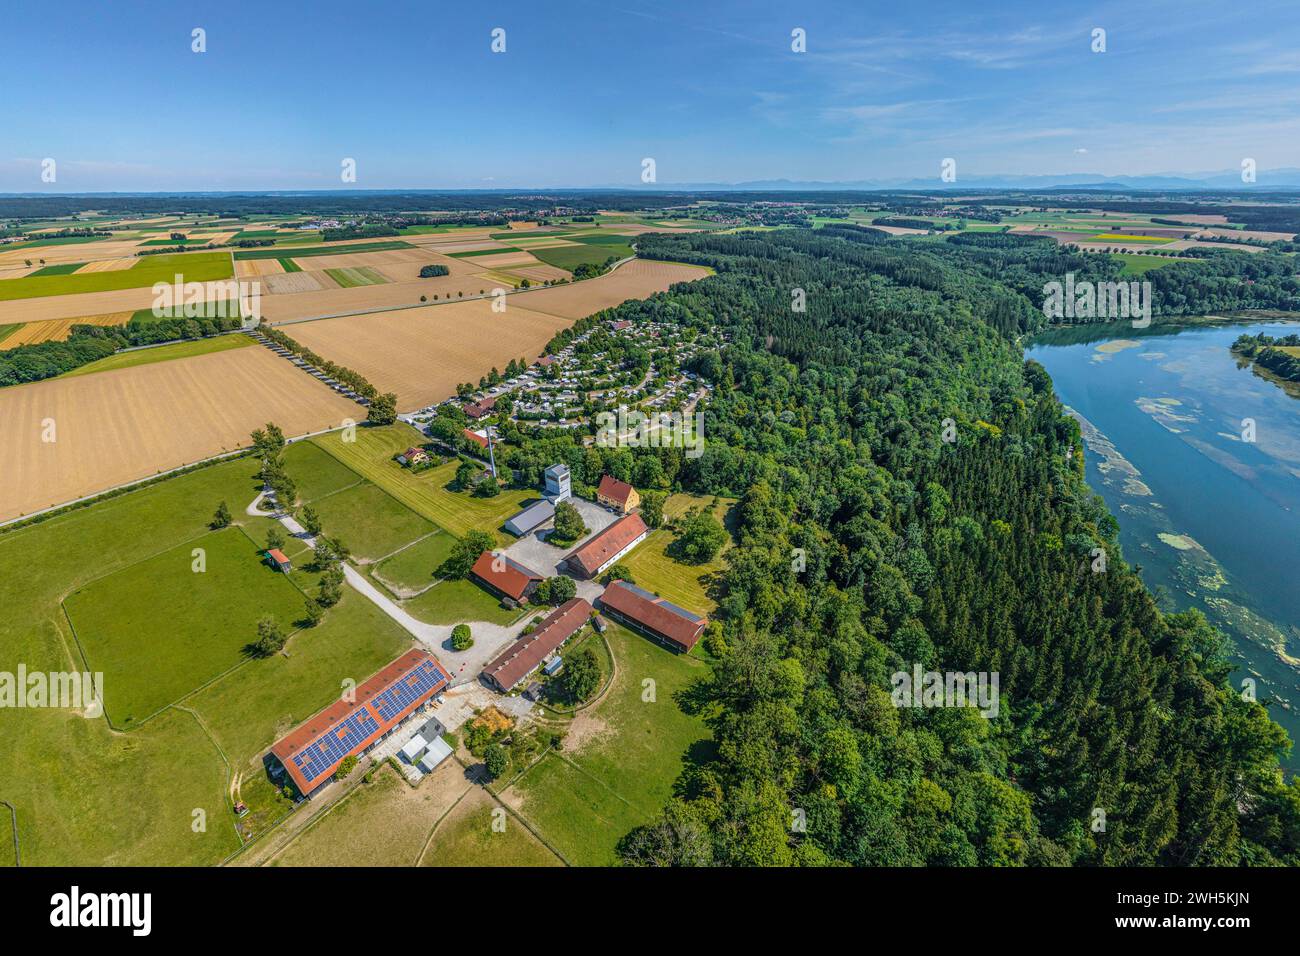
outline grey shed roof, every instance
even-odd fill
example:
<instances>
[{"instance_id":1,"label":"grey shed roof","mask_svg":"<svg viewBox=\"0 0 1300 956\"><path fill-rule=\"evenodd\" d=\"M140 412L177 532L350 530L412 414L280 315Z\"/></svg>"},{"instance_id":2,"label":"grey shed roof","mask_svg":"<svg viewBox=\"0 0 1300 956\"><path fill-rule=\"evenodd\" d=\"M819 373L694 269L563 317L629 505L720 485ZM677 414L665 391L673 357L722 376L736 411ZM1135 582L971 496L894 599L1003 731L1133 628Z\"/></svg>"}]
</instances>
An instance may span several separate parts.
<instances>
[{"instance_id":1,"label":"grey shed roof","mask_svg":"<svg viewBox=\"0 0 1300 956\"><path fill-rule=\"evenodd\" d=\"M507 529L516 534L525 534L553 517L555 513L555 505L548 500L542 500L532 505L510 518L506 523Z\"/></svg>"}]
</instances>

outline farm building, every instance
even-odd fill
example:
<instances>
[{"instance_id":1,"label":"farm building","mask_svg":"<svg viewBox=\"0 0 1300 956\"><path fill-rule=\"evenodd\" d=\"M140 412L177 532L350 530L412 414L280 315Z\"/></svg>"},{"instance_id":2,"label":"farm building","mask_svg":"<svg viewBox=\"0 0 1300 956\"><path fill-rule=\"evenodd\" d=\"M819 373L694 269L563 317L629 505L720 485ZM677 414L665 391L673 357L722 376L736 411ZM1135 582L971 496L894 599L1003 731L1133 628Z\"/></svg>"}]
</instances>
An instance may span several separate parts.
<instances>
[{"instance_id":1,"label":"farm building","mask_svg":"<svg viewBox=\"0 0 1300 956\"><path fill-rule=\"evenodd\" d=\"M485 430L474 431L467 428L462 430L464 438L477 446L481 449L487 449L489 444Z\"/></svg>"},{"instance_id":2,"label":"farm building","mask_svg":"<svg viewBox=\"0 0 1300 956\"><path fill-rule=\"evenodd\" d=\"M427 773L433 770L452 753L452 749L443 739L441 735L443 731L442 725L435 719L431 719L402 747L401 754L410 765L419 767Z\"/></svg>"},{"instance_id":3,"label":"farm building","mask_svg":"<svg viewBox=\"0 0 1300 956\"><path fill-rule=\"evenodd\" d=\"M402 465L408 467L428 463L430 459L429 455L424 449L415 447L409 447L404 452L397 455L396 460Z\"/></svg>"},{"instance_id":4,"label":"farm building","mask_svg":"<svg viewBox=\"0 0 1300 956\"><path fill-rule=\"evenodd\" d=\"M476 561L472 568L472 574L491 591L515 601L520 602L526 599L543 579L542 575L524 566L504 555L485 550Z\"/></svg>"},{"instance_id":5,"label":"farm building","mask_svg":"<svg viewBox=\"0 0 1300 956\"><path fill-rule=\"evenodd\" d=\"M432 771L448 757L452 755L452 749L440 735L430 742L419 762L420 768L427 773Z\"/></svg>"},{"instance_id":6,"label":"farm building","mask_svg":"<svg viewBox=\"0 0 1300 956\"><path fill-rule=\"evenodd\" d=\"M596 576L628 553L648 535L649 530L639 514L631 514L619 519L591 538L569 555L565 560L569 568L577 575L588 578Z\"/></svg>"},{"instance_id":7,"label":"farm building","mask_svg":"<svg viewBox=\"0 0 1300 956\"><path fill-rule=\"evenodd\" d=\"M555 505L571 497L571 476L568 467L560 462L547 468L544 473L545 489L545 494Z\"/></svg>"},{"instance_id":8,"label":"farm building","mask_svg":"<svg viewBox=\"0 0 1300 956\"><path fill-rule=\"evenodd\" d=\"M597 502L602 505L613 509L623 514L627 514L639 507L640 501L638 492L629 484L605 474L599 483L596 494Z\"/></svg>"},{"instance_id":9,"label":"farm building","mask_svg":"<svg viewBox=\"0 0 1300 956\"><path fill-rule=\"evenodd\" d=\"M340 699L315 715L276 743L270 750L304 796L312 796L327 784L340 763L348 756L359 756L383 739L427 701L447 687L451 680L439 663L424 650L413 649L389 664L355 689L352 699Z\"/></svg>"},{"instance_id":10,"label":"farm building","mask_svg":"<svg viewBox=\"0 0 1300 956\"><path fill-rule=\"evenodd\" d=\"M583 598L573 598L555 610L531 633L522 636L485 667L481 674L484 680L501 692L506 694L527 677L587 622L593 607Z\"/></svg>"},{"instance_id":11,"label":"farm building","mask_svg":"<svg viewBox=\"0 0 1300 956\"><path fill-rule=\"evenodd\" d=\"M489 398L479 402L470 403L464 406L463 410L468 417L475 420L485 417L492 412L496 402L496 398Z\"/></svg>"},{"instance_id":12,"label":"farm building","mask_svg":"<svg viewBox=\"0 0 1300 956\"><path fill-rule=\"evenodd\" d=\"M600 599L603 610L613 618L681 652L689 652L698 640L708 622L706 618L691 613L641 588L623 581L615 581L607 587Z\"/></svg>"},{"instance_id":13,"label":"farm building","mask_svg":"<svg viewBox=\"0 0 1300 956\"><path fill-rule=\"evenodd\" d=\"M541 500L519 512L506 521L504 526L506 530L517 537L521 537L529 533L554 517L555 507L550 500Z\"/></svg>"},{"instance_id":14,"label":"farm building","mask_svg":"<svg viewBox=\"0 0 1300 956\"><path fill-rule=\"evenodd\" d=\"M280 549L271 549L266 552L266 556L269 562L279 571L283 573L289 573L292 569L292 565L289 559L283 553Z\"/></svg>"}]
</instances>

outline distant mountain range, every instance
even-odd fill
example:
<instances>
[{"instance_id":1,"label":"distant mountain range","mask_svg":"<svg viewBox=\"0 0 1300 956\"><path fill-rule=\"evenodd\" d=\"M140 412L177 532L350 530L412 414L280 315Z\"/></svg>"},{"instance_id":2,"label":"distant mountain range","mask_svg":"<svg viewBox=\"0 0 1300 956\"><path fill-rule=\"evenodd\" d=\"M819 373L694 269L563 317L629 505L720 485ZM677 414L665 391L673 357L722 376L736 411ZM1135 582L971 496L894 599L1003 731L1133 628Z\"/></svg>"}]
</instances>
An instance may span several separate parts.
<instances>
[{"instance_id":1,"label":"distant mountain range","mask_svg":"<svg viewBox=\"0 0 1300 956\"><path fill-rule=\"evenodd\" d=\"M1242 183L1240 170L1114 176L1086 173L1037 175L1011 174L960 176L956 182L944 183L937 174L930 178L890 178L832 181L784 179L749 180L740 182L608 183L583 187L565 186L422 187L369 189L249 189L134 191L91 191L72 194L49 192L0 192L0 198L31 198L70 194L88 197L156 197L289 196L462 194L551 196L569 194L658 192L679 193L783 193L878 191L966 192L983 190L1036 192L1123 191L1193 192L1224 191L1239 193L1251 191L1272 192L1300 191L1300 168L1258 170L1255 183Z\"/></svg>"},{"instance_id":2,"label":"distant mountain range","mask_svg":"<svg viewBox=\"0 0 1300 956\"><path fill-rule=\"evenodd\" d=\"M1300 168L1282 168L1270 170L1258 170L1255 183L1243 183L1240 169L1209 172L1111 176L1089 173L1046 175L999 174L983 176L960 176L956 182L944 183L937 174L931 178L895 178L836 181L816 181L781 179L732 182L650 184L634 187L648 191L751 191L937 190L956 191L976 189L1024 190L1042 191L1054 189L1199 190L1239 190L1255 188L1263 190L1300 189ZM611 184L597 188L627 189L626 184Z\"/></svg>"}]
</instances>

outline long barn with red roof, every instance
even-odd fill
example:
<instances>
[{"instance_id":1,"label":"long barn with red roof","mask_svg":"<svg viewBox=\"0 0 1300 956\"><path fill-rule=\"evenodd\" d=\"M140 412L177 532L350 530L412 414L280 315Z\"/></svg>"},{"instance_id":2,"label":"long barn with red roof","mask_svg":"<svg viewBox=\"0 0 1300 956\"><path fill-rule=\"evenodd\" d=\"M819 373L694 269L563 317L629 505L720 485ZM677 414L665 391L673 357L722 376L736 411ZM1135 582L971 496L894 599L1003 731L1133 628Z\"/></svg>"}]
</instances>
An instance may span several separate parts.
<instances>
[{"instance_id":1,"label":"long barn with red roof","mask_svg":"<svg viewBox=\"0 0 1300 956\"><path fill-rule=\"evenodd\" d=\"M332 774L347 756L358 756L385 737L415 711L449 685L451 679L436 659L423 650L413 648L357 687L352 700L340 699L306 721L275 744L270 750L303 795L311 796L332 780Z\"/></svg>"}]
</instances>

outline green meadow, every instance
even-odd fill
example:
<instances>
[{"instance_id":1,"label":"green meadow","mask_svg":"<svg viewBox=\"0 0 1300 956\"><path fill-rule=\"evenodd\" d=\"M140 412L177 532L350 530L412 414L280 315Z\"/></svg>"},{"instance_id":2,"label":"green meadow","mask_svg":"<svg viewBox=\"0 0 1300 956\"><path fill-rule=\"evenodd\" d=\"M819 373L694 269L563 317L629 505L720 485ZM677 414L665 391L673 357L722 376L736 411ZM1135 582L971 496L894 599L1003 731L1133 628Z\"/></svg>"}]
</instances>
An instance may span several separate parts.
<instances>
[{"instance_id":1,"label":"green meadow","mask_svg":"<svg viewBox=\"0 0 1300 956\"><path fill-rule=\"evenodd\" d=\"M256 623L263 614L270 614L285 627L302 615L303 596L286 576L271 568L261 553L264 543L255 542L238 527L208 533L76 589L64 599L63 606L85 658L86 670L104 673L106 711L114 726L126 730L245 659L247 646L256 639Z\"/></svg>"},{"instance_id":2,"label":"green meadow","mask_svg":"<svg viewBox=\"0 0 1300 956\"><path fill-rule=\"evenodd\" d=\"M582 242L574 246L562 246L540 249L535 248L530 250L531 254L539 260L547 264L571 271L581 264L600 265L612 256L621 259L633 254L632 247L625 243Z\"/></svg>"},{"instance_id":3,"label":"green meadow","mask_svg":"<svg viewBox=\"0 0 1300 956\"><path fill-rule=\"evenodd\" d=\"M70 594L73 617L88 633L90 664L104 667L107 710L142 717L152 701L187 693L188 697L127 733L111 733L106 720L63 709L0 709L0 773L5 799L17 808L23 860L28 865L212 865L239 848L229 797L232 775L259 773L259 753L284 731L336 697L343 678L363 679L410 645L406 633L351 589L320 625L291 639L287 657L241 660L242 625L222 628L218 622L255 620L269 602L294 617L303 605L291 583L258 565L252 542L263 542L271 520L242 513L259 489L254 460L240 457L0 535L0 660L24 662L29 671L82 670L81 654L61 605ZM171 564L180 559L187 576L194 546L207 547L209 571L237 585L218 589L199 582L194 594L179 584ZM207 528L213 509L224 499L242 527L214 534ZM196 684L232 662L237 665L195 695ZM207 813L207 829L196 833L191 826L196 808ZM132 600L155 612L151 621L130 606ZM139 631L124 627L131 614L139 618ZM168 671L183 668L183 681Z\"/></svg>"},{"instance_id":4,"label":"green meadow","mask_svg":"<svg viewBox=\"0 0 1300 956\"><path fill-rule=\"evenodd\" d=\"M324 270L341 288L346 288L388 283L390 281L375 269L370 267L350 267Z\"/></svg>"},{"instance_id":5,"label":"green meadow","mask_svg":"<svg viewBox=\"0 0 1300 956\"><path fill-rule=\"evenodd\" d=\"M253 340L242 334L227 334L120 352L100 360L81 366L57 377L67 378L161 362L230 350L253 345Z\"/></svg>"},{"instance_id":6,"label":"green meadow","mask_svg":"<svg viewBox=\"0 0 1300 956\"><path fill-rule=\"evenodd\" d=\"M129 269L79 274L35 276L0 281L0 301L40 297L149 287L158 282L172 283L179 273L182 282L200 282L224 280L232 277L233 271L230 255L225 252L207 252L203 253L162 255L143 257Z\"/></svg>"},{"instance_id":7,"label":"green meadow","mask_svg":"<svg viewBox=\"0 0 1300 956\"><path fill-rule=\"evenodd\" d=\"M575 865L606 865L614 862L616 844L630 829L654 819L668 798L690 750L711 747L708 729L701 718L682 711L677 695L708 674L708 666L688 655L678 655L618 625L611 625L605 635L617 663L616 677L605 696L574 719L600 726L601 731L576 747L549 753L505 789L501 798L534 824L545 839ZM646 699L646 687L654 687L653 700Z\"/></svg>"}]
</instances>

